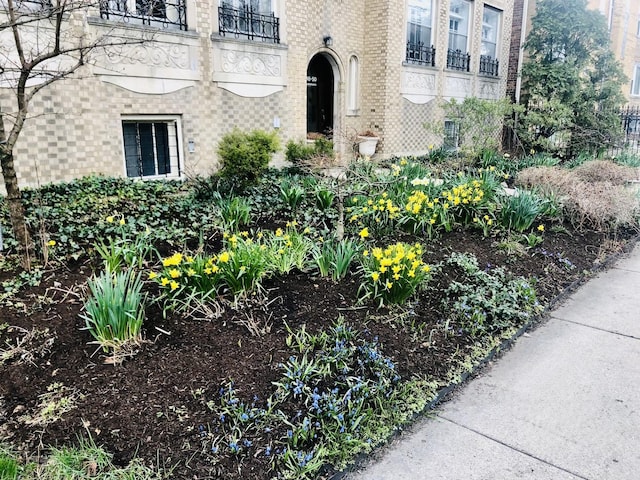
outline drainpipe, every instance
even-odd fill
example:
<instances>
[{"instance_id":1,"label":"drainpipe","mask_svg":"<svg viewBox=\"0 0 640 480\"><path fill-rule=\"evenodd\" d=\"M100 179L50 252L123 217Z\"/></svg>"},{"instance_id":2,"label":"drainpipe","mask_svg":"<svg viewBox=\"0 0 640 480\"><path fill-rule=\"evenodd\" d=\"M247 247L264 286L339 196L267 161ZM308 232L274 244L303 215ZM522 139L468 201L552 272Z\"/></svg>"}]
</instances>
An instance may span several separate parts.
<instances>
[{"instance_id":1,"label":"drainpipe","mask_svg":"<svg viewBox=\"0 0 640 480\"><path fill-rule=\"evenodd\" d=\"M613 18L613 14L615 2L615 0L611 0L610 2L608 20L608 28L611 36Z\"/></svg>"}]
</instances>

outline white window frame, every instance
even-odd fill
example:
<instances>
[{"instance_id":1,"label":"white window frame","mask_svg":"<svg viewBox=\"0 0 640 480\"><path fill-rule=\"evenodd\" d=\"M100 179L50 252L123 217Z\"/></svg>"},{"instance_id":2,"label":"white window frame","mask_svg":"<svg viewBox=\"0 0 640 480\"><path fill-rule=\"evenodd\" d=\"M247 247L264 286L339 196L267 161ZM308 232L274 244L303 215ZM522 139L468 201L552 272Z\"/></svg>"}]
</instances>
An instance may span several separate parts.
<instances>
[{"instance_id":1,"label":"white window frame","mask_svg":"<svg viewBox=\"0 0 640 480\"><path fill-rule=\"evenodd\" d=\"M451 0L449 7L449 27L448 31L449 35L448 40L448 49L454 51L459 50L463 53L469 53L470 49L470 35L472 19L472 4L470 0ZM458 22L465 19L465 17L460 15L458 12L454 11L454 7L460 4L464 4L467 8L466 23L467 25L466 32L462 33L458 30L452 28L454 22ZM453 48L456 46L451 44L453 36L461 37L465 37L465 48L463 49Z\"/></svg>"},{"instance_id":2,"label":"white window frame","mask_svg":"<svg viewBox=\"0 0 640 480\"><path fill-rule=\"evenodd\" d=\"M640 64L636 64L634 68L634 72L632 80L631 89L631 96L640 96Z\"/></svg>"},{"instance_id":3,"label":"white window frame","mask_svg":"<svg viewBox=\"0 0 640 480\"><path fill-rule=\"evenodd\" d=\"M491 6L484 4L483 9L482 31L481 38L481 55L490 57L493 59L498 59L499 46L501 41L500 34L502 25L503 11ZM485 15L488 11L496 15L496 23L495 25L485 22ZM485 33L495 28L495 42L492 42L487 39ZM494 55L488 55L485 51L485 45L492 45L494 49Z\"/></svg>"},{"instance_id":4,"label":"white window frame","mask_svg":"<svg viewBox=\"0 0 640 480\"><path fill-rule=\"evenodd\" d=\"M407 18L406 27L407 31L406 40L409 43L412 32L412 25L418 25L426 27L429 29L429 37L428 41L421 40L426 47L430 47L435 43L434 40L435 37L434 32L435 27L434 23L434 0L408 0L407 5ZM411 14L419 13L415 10L429 11L429 25L424 25L411 20L416 20L415 16Z\"/></svg>"},{"instance_id":5,"label":"white window frame","mask_svg":"<svg viewBox=\"0 0 640 480\"><path fill-rule=\"evenodd\" d=\"M227 6L231 8L238 9L242 8L245 5L251 5L252 0L219 0L219 6ZM277 17L276 6L278 2L277 0L254 0L260 5L264 3L269 3L269 8L267 9L260 7L256 13L263 14L269 14L274 13Z\"/></svg>"},{"instance_id":6,"label":"white window frame","mask_svg":"<svg viewBox=\"0 0 640 480\"><path fill-rule=\"evenodd\" d=\"M120 123L120 132L122 144L122 148L123 170L125 177L129 178L147 180L170 179L182 179L184 170L183 161L184 157L183 150L181 116L177 115L122 115ZM127 172L127 161L125 147L123 123L164 123L168 125L169 137L170 173L166 174L162 174L137 176L129 176ZM155 136L154 138L154 149L155 147Z\"/></svg>"}]
</instances>

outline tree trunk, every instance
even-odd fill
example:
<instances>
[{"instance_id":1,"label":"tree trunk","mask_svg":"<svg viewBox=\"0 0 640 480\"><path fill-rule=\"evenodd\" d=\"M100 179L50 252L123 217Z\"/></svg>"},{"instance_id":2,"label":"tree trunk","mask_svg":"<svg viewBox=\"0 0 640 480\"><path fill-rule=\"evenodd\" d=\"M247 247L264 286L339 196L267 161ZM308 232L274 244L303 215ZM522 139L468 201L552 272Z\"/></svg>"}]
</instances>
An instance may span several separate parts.
<instances>
[{"instance_id":1,"label":"tree trunk","mask_svg":"<svg viewBox=\"0 0 640 480\"><path fill-rule=\"evenodd\" d=\"M14 235L19 244L23 258L23 266L28 267L29 263L29 250L30 240L26 224L21 192L18 185L16 172L14 167L13 154L12 150L6 143L6 136L4 126L4 120L0 115L0 162L7 195L7 201L11 223Z\"/></svg>"}]
</instances>

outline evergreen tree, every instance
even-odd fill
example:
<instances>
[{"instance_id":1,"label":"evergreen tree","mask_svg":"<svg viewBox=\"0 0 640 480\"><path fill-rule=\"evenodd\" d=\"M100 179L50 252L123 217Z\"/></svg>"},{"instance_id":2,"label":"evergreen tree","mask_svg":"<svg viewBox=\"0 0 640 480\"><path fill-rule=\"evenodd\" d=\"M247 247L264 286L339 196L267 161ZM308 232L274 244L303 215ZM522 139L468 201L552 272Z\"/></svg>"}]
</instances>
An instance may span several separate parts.
<instances>
[{"instance_id":1,"label":"evergreen tree","mask_svg":"<svg viewBox=\"0 0 640 480\"><path fill-rule=\"evenodd\" d=\"M581 152L595 152L604 149L618 138L622 131L618 110L625 101L620 88L626 81L620 65L614 57L610 45L609 34L605 17L600 12L588 10L586 0L539 0L536 5L536 13L532 20L532 28L525 45L526 59L523 68L523 89L522 102L526 110L520 120L519 135L526 147L574 155Z\"/></svg>"}]
</instances>

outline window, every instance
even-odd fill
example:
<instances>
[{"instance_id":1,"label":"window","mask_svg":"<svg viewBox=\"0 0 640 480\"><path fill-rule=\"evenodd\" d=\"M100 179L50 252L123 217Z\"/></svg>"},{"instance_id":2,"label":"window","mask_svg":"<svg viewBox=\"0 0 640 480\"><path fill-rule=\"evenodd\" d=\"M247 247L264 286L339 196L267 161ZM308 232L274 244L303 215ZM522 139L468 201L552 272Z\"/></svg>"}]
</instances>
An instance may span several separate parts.
<instances>
[{"instance_id":1,"label":"window","mask_svg":"<svg viewBox=\"0 0 640 480\"><path fill-rule=\"evenodd\" d=\"M407 25L407 41L406 60L415 63L435 66L435 50L432 46L432 8L433 0L409 0L408 4Z\"/></svg>"},{"instance_id":2,"label":"window","mask_svg":"<svg viewBox=\"0 0 640 480\"><path fill-rule=\"evenodd\" d=\"M258 39L265 41L272 41L275 43L280 43L279 32L279 18L275 16L271 0L220 0L219 12L218 16L220 35L233 34L236 38L245 37L251 40Z\"/></svg>"},{"instance_id":3,"label":"window","mask_svg":"<svg viewBox=\"0 0 640 480\"><path fill-rule=\"evenodd\" d=\"M459 123L455 121L449 120L445 120L444 127L444 138L443 147L448 150L457 150L459 146L460 135L459 134Z\"/></svg>"},{"instance_id":4,"label":"window","mask_svg":"<svg viewBox=\"0 0 640 480\"><path fill-rule=\"evenodd\" d=\"M468 48L470 9L470 2L467 0L451 0L449 15L449 33L447 59L447 68L456 70L469 71L470 65L470 56L468 52Z\"/></svg>"},{"instance_id":5,"label":"window","mask_svg":"<svg viewBox=\"0 0 640 480\"><path fill-rule=\"evenodd\" d=\"M128 177L176 177L180 176L178 135L179 125L177 119L167 119L159 118L146 120L126 119L122 121L126 173Z\"/></svg>"},{"instance_id":6,"label":"window","mask_svg":"<svg viewBox=\"0 0 640 480\"><path fill-rule=\"evenodd\" d=\"M491 7L485 5L483 11L482 31L481 40L481 51L479 67L479 74L498 76L498 66L497 52L498 34L502 12Z\"/></svg>"},{"instance_id":7,"label":"window","mask_svg":"<svg viewBox=\"0 0 640 480\"><path fill-rule=\"evenodd\" d=\"M347 91L347 103L348 113L352 115L357 115L359 108L359 59L355 56L351 56L349 60L349 66L348 77L349 81Z\"/></svg>"},{"instance_id":8,"label":"window","mask_svg":"<svg viewBox=\"0 0 640 480\"><path fill-rule=\"evenodd\" d=\"M632 81L631 95L636 96L640 96L640 64L636 64L635 66L634 73Z\"/></svg>"},{"instance_id":9,"label":"window","mask_svg":"<svg viewBox=\"0 0 640 480\"><path fill-rule=\"evenodd\" d=\"M129 23L136 23L166 28L173 28L187 31L186 0L100 0L100 16L104 19L121 19Z\"/></svg>"},{"instance_id":10,"label":"window","mask_svg":"<svg viewBox=\"0 0 640 480\"><path fill-rule=\"evenodd\" d=\"M467 0L451 0L449 16L449 37L448 48L453 51L468 52L468 44L470 9L470 2Z\"/></svg>"}]
</instances>

